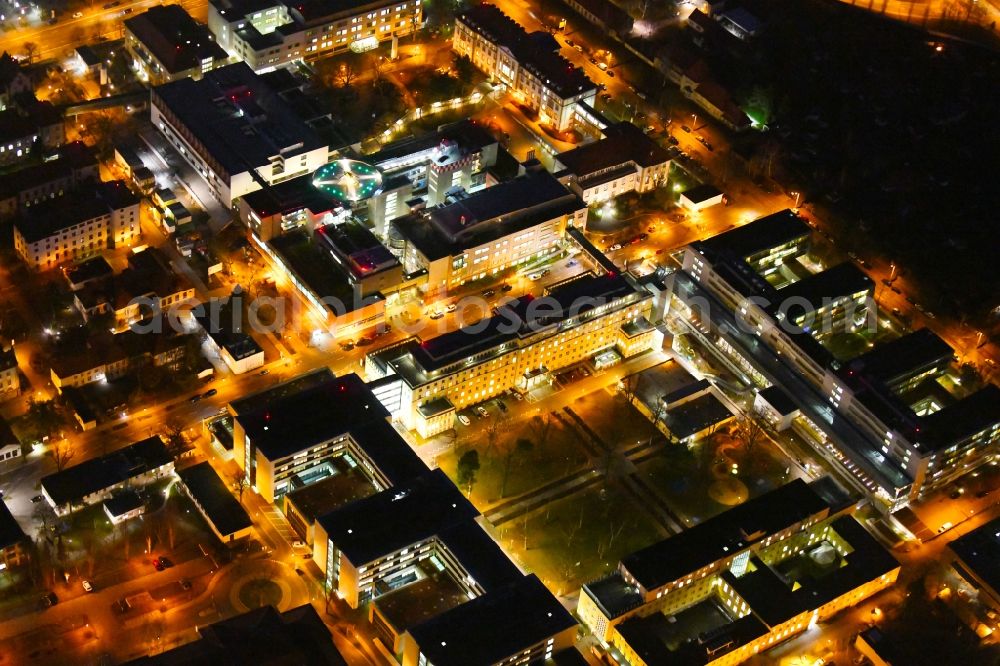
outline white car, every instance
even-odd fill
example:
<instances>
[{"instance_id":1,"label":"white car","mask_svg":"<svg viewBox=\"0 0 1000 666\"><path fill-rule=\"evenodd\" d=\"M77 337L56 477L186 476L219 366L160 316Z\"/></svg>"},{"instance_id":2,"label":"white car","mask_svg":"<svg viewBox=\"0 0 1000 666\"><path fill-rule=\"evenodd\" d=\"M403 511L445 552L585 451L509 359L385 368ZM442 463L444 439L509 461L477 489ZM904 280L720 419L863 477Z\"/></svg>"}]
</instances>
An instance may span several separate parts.
<instances>
[{"instance_id":1,"label":"white car","mask_svg":"<svg viewBox=\"0 0 1000 666\"><path fill-rule=\"evenodd\" d=\"M463 414L459 414L458 417L459 422L463 425L468 426L471 424L471 421L468 416L467 416Z\"/></svg>"},{"instance_id":2,"label":"white car","mask_svg":"<svg viewBox=\"0 0 1000 666\"><path fill-rule=\"evenodd\" d=\"M81 18L83 17L83 13L79 11L78 11L73 14L73 18L76 19Z\"/></svg>"},{"instance_id":3,"label":"white car","mask_svg":"<svg viewBox=\"0 0 1000 666\"><path fill-rule=\"evenodd\" d=\"M488 417L489 413L484 407L480 405L481 406L476 406L475 410L478 415L483 418Z\"/></svg>"},{"instance_id":4,"label":"white car","mask_svg":"<svg viewBox=\"0 0 1000 666\"><path fill-rule=\"evenodd\" d=\"M86 580L82 580L82 586L85 591L89 593L94 591L94 587L93 587L92 583Z\"/></svg>"},{"instance_id":5,"label":"white car","mask_svg":"<svg viewBox=\"0 0 1000 666\"><path fill-rule=\"evenodd\" d=\"M540 279L541 279L542 275L540 272L535 272L537 273L532 273L527 276L529 280L536 281Z\"/></svg>"},{"instance_id":6,"label":"white car","mask_svg":"<svg viewBox=\"0 0 1000 666\"><path fill-rule=\"evenodd\" d=\"M446 311L450 313L456 311L457 307L457 304L453 303L451 303L446 307Z\"/></svg>"}]
</instances>

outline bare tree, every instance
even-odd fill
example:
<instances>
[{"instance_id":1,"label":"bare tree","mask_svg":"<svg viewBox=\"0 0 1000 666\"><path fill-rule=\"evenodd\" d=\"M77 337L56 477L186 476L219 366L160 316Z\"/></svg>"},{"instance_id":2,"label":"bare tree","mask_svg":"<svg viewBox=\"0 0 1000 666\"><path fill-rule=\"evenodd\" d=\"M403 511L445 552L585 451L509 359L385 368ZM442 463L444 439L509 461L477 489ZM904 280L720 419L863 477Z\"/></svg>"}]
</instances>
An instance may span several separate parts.
<instances>
[{"instance_id":1,"label":"bare tree","mask_svg":"<svg viewBox=\"0 0 1000 666\"><path fill-rule=\"evenodd\" d=\"M338 81L340 86L345 88L350 86L357 76L357 74L352 62L346 61L341 63L335 80Z\"/></svg>"},{"instance_id":2,"label":"bare tree","mask_svg":"<svg viewBox=\"0 0 1000 666\"><path fill-rule=\"evenodd\" d=\"M239 501L242 502L244 492L250 484L245 473L243 470L237 470L232 476L234 489L237 493Z\"/></svg>"},{"instance_id":3,"label":"bare tree","mask_svg":"<svg viewBox=\"0 0 1000 666\"><path fill-rule=\"evenodd\" d=\"M37 44L31 41L28 41L23 44L23 48L25 52L27 59L29 65L34 61L35 56L38 52L39 48Z\"/></svg>"},{"instance_id":4,"label":"bare tree","mask_svg":"<svg viewBox=\"0 0 1000 666\"><path fill-rule=\"evenodd\" d=\"M666 415L669 405L664 394L657 402L657 406L654 414L654 418L653 422L655 428L659 424Z\"/></svg>"},{"instance_id":5,"label":"bare tree","mask_svg":"<svg viewBox=\"0 0 1000 666\"><path fill-rule=\"evenodd\" d=\"M484 455L489 455L494 446L498 443L501 435L509 430L510 421L505 412L490 417L484 429L484 434L486 441L486 446L484 450Z\"/></svg>"},{"instance_id":6,"label":"bare tree","mask_svg":"<svg viewBox=\"0 0 1000 666\"><path fill-rule=\"evenodd\" d=\"M621 393L626 399L629 405L633 405L636 398L639 384L639 374L632 374L622 378L619 383Z\"/></svg>"},{"instance_id":7,"label":"bare tree","mask_svg":"<svg viewBox=\"0 0 1000 666\"><path fill-rule=\"evenodd\" d=\"M523 460L534 448L534 444L529 440L521 438L517 440L515 446L509 447L505 457L505 463L500 492L500 497L505 497L512 460L515 454Z\"/></svg>"},{"instance_id":8,"label":"bare tree","mask_svg":"<svg viewBox=\"0 0 1000 666\"><path fill-rule=\"evenodd\" d=\"M737 426L736 435L747 454L752 453L758 444L762 442L766 437L766 431L755 414L744 414L738 419Z\"/></svg>"},{"instance_id":9,"label":"bare tree","mask_svg":"<svg viewBox=\"0 0 1000 666\"><path fill-rule=\"evenodd\" d=\"M71 460L77 455L68 439L62 438L53 443L50 453L55 463L57 471L62 472Z\"/></svg>"},{"instance_id":10,"label":"bare tree","mask_svg":"<svg viewBox=\"0 0 1000 666\"><path fill-rule=\"evenodd\" d=\"M554 419L551 413L544 413L546 414L536 415L531 419L531 429L534 436L534 440L540 454L549 440L554 423Z\"/></svg>"},{"instance_id":11,"label":"bare tree","mask_svg":"<svg viewBox=\"0 0 1000 666\"><path fill-rule=\"evenodd\" d=\"M172 458L176 459L187 449L187 442L183 433L183 427L175 423L171 423L166 426L163 439L164 438L167 449Z\"/></svg>"},{"instance_id":12,"label":"bare tree","mask_svg":"<svg viewBox=\"0 0 1000 666\"><path fill-rule=\"evenodd\" d=\"M571 525L566 532L567 540L567 548L571 548L576 537L580 530L581 530L584 523L584 507L581 503L579 517L577 521Z\"/></svg>"}]
</instances>

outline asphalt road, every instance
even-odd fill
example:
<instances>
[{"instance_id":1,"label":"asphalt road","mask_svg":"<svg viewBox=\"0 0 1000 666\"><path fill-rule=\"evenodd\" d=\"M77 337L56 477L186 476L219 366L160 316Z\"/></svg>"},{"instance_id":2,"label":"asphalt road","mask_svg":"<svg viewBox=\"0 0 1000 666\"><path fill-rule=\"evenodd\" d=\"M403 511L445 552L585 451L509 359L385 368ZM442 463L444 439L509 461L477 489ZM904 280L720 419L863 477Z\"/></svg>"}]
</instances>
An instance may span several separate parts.
<instances>
[{"instance_id":1,"label":"asphalt road","mask_svg":"<svg viewBox=\"0 0 1000 666\"><path fill-rule=\"evenodd\" d=\"M64 14L53 26L46 23L0 32L0 51L6 51L16 56L25 56L24 44L30 42L37 45L36 59L58 58L66 56L68 51L102 37L111 40L120 38L122 34L122 21L129 16L122 13L125 9L131 9L130 15L134 15L146 9L164 4L155 0L141 0L137 2L123 2L120 6L106 10L99 6L92 9L84 9L80 18L74 18L69 14ZM195 18L204 22L207 17L207 0L181 0L180 4Z\"/></svg>"}]
</instances>

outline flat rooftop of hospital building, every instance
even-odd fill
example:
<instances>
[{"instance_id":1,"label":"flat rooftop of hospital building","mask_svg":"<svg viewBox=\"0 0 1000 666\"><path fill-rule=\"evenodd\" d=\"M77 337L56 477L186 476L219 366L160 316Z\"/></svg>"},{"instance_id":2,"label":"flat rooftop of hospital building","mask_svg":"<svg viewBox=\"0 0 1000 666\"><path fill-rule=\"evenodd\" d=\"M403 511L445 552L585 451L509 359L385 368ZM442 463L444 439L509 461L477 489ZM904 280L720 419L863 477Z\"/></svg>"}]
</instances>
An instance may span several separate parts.
<instances>
[{"instance_id":1,"label":"flat rooftop of hospital building","mask_svg":"<svg viewBox=\"0 0 1000 666\"><path fill-rule=\"evenodd\" d=\"M450 610L410 630L411 635L428 661L436 666L462 666L498 663L556 634L576 626L577 622L533 573L499 590L495 590Z\"/></svg>"},{"instance_id":2,"label":"flat rooftop of hospital building","mask_svg":"<svg viewBox=\"0 0 1000 666\"><path fill-rule=\"evenodd\" d=\"M745 259L753 255L787 243L810 234L811 230L804 220L789 209L785 209L707 239L696 241L692 246L715 254L734 259Z\"/></svg>"},{"instance_id":3,"label":"flat rooftop of hospital building","mask_svg":"<svg viewBox=\"0 0 1000 666\"><path fill-rule=\"evenodd\" d=\"M430 261L460 254L467 249L487 243L564 215L571 215L586 206L578 196L568 190L547 171L536 171L471 194L454 203L398 218L391 225Z\"/></svg>"},{"instance_id":4,"label":"flat rooftop of hospital building","mask_svg":"<svg viewBox=\"0 0 1000 666\"><path fill-rule=\"evenodd\" d=\"M786 485L730 509L698 525L623 558L620 565L646 590L652 590L678 579L803 520L829 511L829 506L803 479L795 479Z\"/></svg>"},{"instance_id":5,"label":"flat rooftop of hospital building","mask_svg":"<svg viewBox=\"0 0 1000 666\"><path fill-rule=\"evenodd\" d=\"M325 145L315 132L246 64L241 62L206 72L200 80L185 78L155 87L152 92L154 105L165 105L173 116L181 123L230 176L268 165L273 157L279 155L290 156L321 148ZM190 100L202 100L194 105Z\"/></svg>"},{"instance_id":6,"label":"flat rooftop of hospital building","mask_svg":"<svg viewBox=\"0 0 1000 666\"><path fill-rule=\"evenodd\" d=\"M934 332L929 329L920 329L893 340L880 343L873 348L842 366L838 374L850 382L852 377L864 377L878 382L890 384L918 374L930 367L949 362L954 357L954 350Z\"/></svg>"},{"instance_id":7,"label":"flat rooftop of hospital building","mask_svg":"<svg viewBox=\"0 0 1000 666\"><path fill-rule=\"evenodd\" d=\"M331 542L357 567L440 533L460 523L473 520L479 513L440 468L395 485L372 496L349 504L319 518L318 522L326 532Z\"/></svg>"}]
</instances>

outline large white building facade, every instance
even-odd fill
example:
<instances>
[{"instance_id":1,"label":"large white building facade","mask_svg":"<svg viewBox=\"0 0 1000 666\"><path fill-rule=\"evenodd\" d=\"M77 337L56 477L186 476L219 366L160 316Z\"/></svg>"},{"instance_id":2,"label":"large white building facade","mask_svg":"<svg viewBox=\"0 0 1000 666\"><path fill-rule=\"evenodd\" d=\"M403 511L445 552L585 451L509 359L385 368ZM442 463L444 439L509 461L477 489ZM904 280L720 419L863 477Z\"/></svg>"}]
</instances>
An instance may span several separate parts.
<instances>
[{"instance_id":1,"label":"large white building facade","mask_svg":"<svg viewBox=\"0 0 1000 666\"><path fill-rule=\"evenodd\" d=\"M290 3L256 0L211 0L208 10L208 25L218 44L232 56L245 62L256 71L268 71L300 60L338 53L351 49L357 51L369 50L381 42L409 34L422 25L422 3L418 0L379 0L368 2L340 4L316 2Z\"/></svg>"},{"instance_id":2,"label":"large white building facade","mask_svg":"<svg viewBox=\"0 0 1000 666\"><path fill-rule=\"evenodd\" d=\"M497 308L495 315L475 327L477 331L459 330L426 340L413 339L367 355L364 368L369 380L380 379L379 395L391 396L390 412L405 426L426 438L452 427L458 409L484 401L511 389L530 390L549 379L551 372L611 350L627 358L652 348L658 334L646 318L652 304L652 294L634 283L629 277L609 273L602 275L587 274L552 286L541 299L520 298Z\"/></svg>"},{"instance_id":3,"label":"large white building facade","mask_svg":"<svg viewBox=\"0 0 1000 666\"><path fill-rule=\"evenodd\" d=\"M307 123L297 116L291 107L245 64L239 63L206 72L201 80L183 79L155 87L152 91L151 122L208 183L214 196L227 206L242 195L316 171L329 160L328 146Z\"/></svg>"},{"instance_id":4,"label":"large white building facade","mask_svg":"<svg viewBox=\"0 0 1000 666\"><path fill-rule=\"evenodd\" d=\"M471 7L456 18L452 49L460 55L468 57L475 66L509 89L517 100L539 113L539 122L564 130L572 126L575 120L576 104L581 101L593 108L597 90L596 85L580 70L558 54L559 46L554 37L544 32L527 33L524 28L493 5L484 4Z\"/></svg>"}]
</instances>

